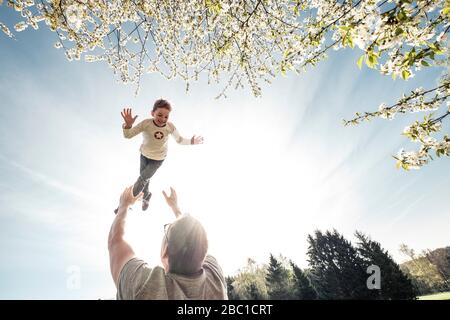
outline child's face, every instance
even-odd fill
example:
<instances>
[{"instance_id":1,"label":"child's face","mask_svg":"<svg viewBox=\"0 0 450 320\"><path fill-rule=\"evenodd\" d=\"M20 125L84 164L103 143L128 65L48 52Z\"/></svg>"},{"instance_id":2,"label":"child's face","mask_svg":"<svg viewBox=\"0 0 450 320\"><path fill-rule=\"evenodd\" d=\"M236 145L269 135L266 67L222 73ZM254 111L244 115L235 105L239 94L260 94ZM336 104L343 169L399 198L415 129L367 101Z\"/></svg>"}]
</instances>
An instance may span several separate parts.
<instances>
[{"instance_id":1,"label":"child's face","mask_svg":"<svg viewBox=\"0 0 450 320\"><path fill-rule=\"evenodd\" d=\"M168 109L164 108L157 108L156 110L151 113L154 118L155 121L158 126L164 126L168 120L170 112Z\"/></svg>"}]
</instances>

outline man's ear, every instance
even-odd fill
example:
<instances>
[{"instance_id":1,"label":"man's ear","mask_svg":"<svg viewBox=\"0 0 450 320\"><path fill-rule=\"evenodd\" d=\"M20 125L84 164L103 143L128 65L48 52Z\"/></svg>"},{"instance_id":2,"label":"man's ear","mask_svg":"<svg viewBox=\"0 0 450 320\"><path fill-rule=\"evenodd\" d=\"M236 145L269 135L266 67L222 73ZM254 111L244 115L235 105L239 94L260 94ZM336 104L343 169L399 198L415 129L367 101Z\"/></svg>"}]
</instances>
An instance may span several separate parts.
<instances>
[{"instance_id":1,"label":"man's ear","mask_svg":"<svg viewBox=\"0 0 450 320\"><path fill-rule=\"evenodd\" d=\"M169 264L168 259L169 261L168 253L168 249L167 244L161 251L161 261L166 272L168 272L169 268Z\"/></svg>"},{"instance_id":2,"label":"man's ear","mask_svg":"<svg viewBox=\"0 0 450 320\"><path fill-rule=\"evenodd\" d=\"M164 245L161 251L161 258L168 258L168 246L166 245Z\"/></svg>"},{"instance_id":3,"label":"man's ear","mask_svg":"<svg viewBox=\"0 0 450 320\"><path fill-rule=\"evenodd\" d=\"M154 111L151 111L151 116L154 116Z\"/></svg>"}]
</instances>

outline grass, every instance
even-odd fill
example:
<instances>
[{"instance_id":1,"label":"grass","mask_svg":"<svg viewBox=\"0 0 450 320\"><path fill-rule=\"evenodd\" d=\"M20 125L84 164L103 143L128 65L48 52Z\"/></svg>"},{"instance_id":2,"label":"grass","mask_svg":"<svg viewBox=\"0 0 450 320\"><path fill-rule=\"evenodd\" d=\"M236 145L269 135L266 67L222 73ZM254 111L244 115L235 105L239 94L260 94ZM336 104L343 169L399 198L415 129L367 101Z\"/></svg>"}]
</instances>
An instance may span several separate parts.
<instances>
[{"instance_id":1,"label":"grass","mask_svg":"<svg viewBox=\"0 0 450 320\"><path fill-rule=\"evenodd\" d=\"M418 300L450 300L450 292L443 292L441 293L440 293L428 295L418 297Z\"/></svg>"}]
</instances>

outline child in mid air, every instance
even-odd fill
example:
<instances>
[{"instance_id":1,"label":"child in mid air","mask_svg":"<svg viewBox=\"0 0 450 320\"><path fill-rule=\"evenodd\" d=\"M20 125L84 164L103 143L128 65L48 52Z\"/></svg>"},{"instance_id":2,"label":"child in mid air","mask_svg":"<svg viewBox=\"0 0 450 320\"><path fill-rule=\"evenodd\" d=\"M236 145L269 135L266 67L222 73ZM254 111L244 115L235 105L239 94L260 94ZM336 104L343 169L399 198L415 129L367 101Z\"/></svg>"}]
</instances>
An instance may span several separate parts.
<instances>
[{"instance_id":1,"label":"child in mid air","mask_svg":"<svg viewBox=\"0 0 450 320\"><path fill-rule=\"evenodd\" d=\"M152 118L143 120L134 127L133 124L138 116L133 117L131 108L123 109L121 114L125 122L122 126L124 137L129 139L140 133L143 133L143 142L140 148L140 175L133 186L133 195L136 196L143 192L142 205L142 210L147 210L152 193L149 190L149 181L156 171L162 164L167 155L169 134L173 136L177 143L185 145L193 145L203 143L203 137L194 135L191 139L183 138L179 133L173 123L168 121L169 115L172 109L170 103L164 99L160 99L155 102L151 113ZM118 209L115 209L116 214Z\"/></svg>"}]
</instances>

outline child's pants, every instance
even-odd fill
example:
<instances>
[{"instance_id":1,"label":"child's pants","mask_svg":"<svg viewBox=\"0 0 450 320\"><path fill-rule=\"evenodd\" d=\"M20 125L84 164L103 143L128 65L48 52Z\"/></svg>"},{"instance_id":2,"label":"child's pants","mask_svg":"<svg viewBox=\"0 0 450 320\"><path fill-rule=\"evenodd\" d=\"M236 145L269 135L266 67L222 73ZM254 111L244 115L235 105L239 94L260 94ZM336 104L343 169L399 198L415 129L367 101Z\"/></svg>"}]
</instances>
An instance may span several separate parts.
<instances>
[{"instance_id":1,"label":"child's pants","mask_svg":"<svg viewBox=\"0 0 450 320\"><path fill-rule=\"evenodd\" d=\"M150 196L149 187L149 181L150 179L161 165L164 160L156 160L150 159L146 157L141 154L140 157L140 175L136 182L134 183L133 188L133 195L136 196L143 191L143 199L149 200Z\"/></svg>"}]
</instances>

